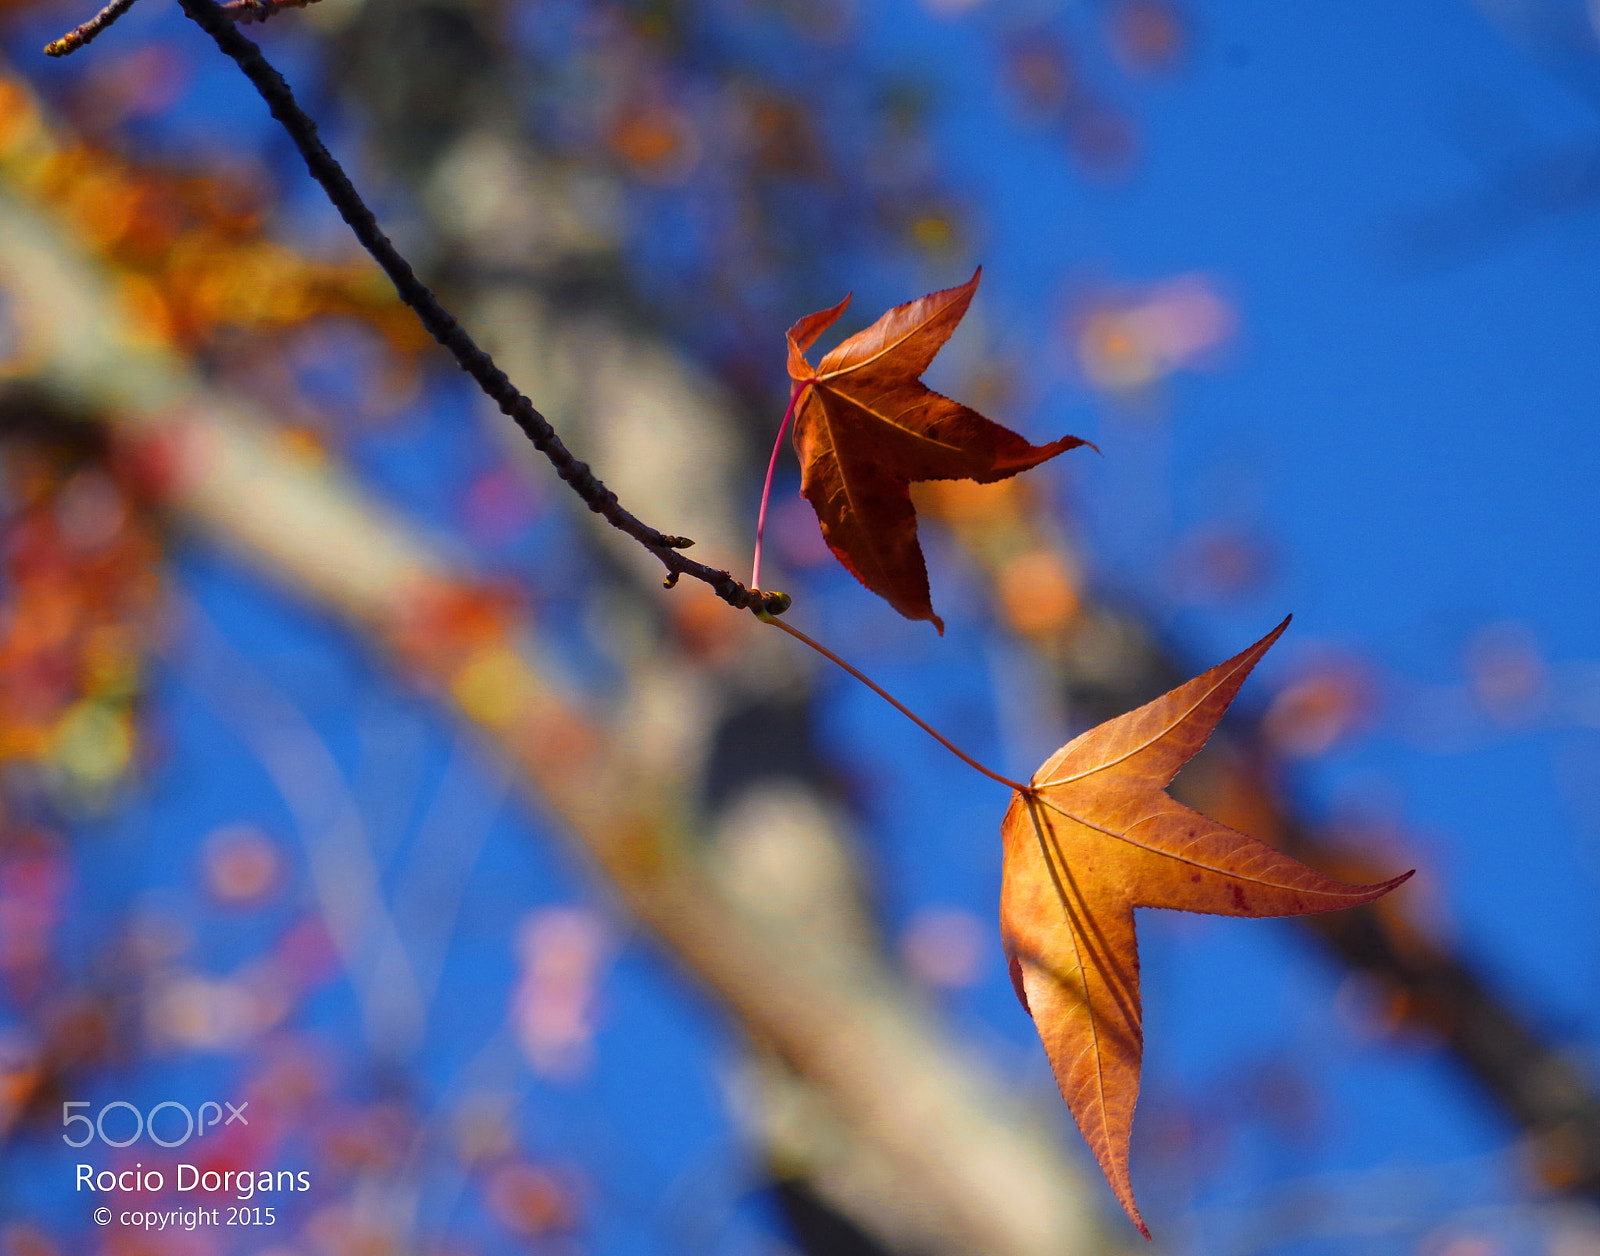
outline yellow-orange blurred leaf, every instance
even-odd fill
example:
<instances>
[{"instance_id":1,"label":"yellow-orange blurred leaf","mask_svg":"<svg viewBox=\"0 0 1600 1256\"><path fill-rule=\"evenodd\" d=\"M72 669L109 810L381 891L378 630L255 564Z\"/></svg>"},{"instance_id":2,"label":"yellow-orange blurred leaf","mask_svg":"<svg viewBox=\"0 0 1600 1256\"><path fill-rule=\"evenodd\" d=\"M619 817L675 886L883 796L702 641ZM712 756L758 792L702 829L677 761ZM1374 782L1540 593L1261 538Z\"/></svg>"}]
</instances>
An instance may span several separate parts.
<instances>
[{"instance_id":1,"label":"yellow-orange blurred leaf","mask_svg":"<svg viewBox=\"0 0 1600 1256\"><path fill-rule=\"evenodd\" d=\"M1410 872L1377 885L1353 886L1332 880L1278 851L1183 806L1164 791L1177 772L1203 745L1254 665L1286 627L1288 620L1249 649L1145 706L1092 729L1064 746L1037 771L1028 791L1016 793L1002 824L1005 858L1001 905L1002 932L1014 987L1041 1035L1059 1087L1117 1197L1142 1233L1149 1234L1135 1204L1128 1169L1128 1146L1142 1055L1141 1007L1133 908L1159 907L1236 916L1287 916L1330 911L1371 901L1409 878Z\"/></svg>"}]
</instances>

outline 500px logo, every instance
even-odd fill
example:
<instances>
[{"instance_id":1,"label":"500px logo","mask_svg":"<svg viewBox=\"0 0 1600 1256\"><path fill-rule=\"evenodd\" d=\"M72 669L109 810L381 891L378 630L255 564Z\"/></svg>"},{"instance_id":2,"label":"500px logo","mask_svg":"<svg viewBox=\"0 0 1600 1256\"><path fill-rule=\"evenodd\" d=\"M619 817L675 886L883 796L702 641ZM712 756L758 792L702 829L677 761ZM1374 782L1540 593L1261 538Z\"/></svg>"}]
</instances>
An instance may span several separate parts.
<instances>
[{"instance_id":1,"label":"500px logo","mask_svg":"<svg viewBox=\"0 0 1600 1256\"><path fill-rule=\"evenodd\" d=\"M63 1133L62 1139L69 1147L82 1148L98 1137L103 1144L115 1148L127 1147L145 1135L162 1148L177 1148L215 1125L250 1124L245 1114L249 1101L237 1105L207 1101L200 1104L196 1114L180 1102L168 1100L157 1104L146 1114L128 1101L117 1100L104 1104L93 1119L86 1113L72 1110L92 1108L89 1101L67 1101L63 1103L63 1125L69 1129L80 1123L85 1127L76 1141L69 1133ZM161 1121L162 1133L157 1133L157 1115L169 1112ZM108 1133L106 1125L108 1115L112 1115L112 1132ZM119 1115L123 1109L129 1116ZM128 1134L130 1115L132 1124Z\"/></svg>"}]
</instances>

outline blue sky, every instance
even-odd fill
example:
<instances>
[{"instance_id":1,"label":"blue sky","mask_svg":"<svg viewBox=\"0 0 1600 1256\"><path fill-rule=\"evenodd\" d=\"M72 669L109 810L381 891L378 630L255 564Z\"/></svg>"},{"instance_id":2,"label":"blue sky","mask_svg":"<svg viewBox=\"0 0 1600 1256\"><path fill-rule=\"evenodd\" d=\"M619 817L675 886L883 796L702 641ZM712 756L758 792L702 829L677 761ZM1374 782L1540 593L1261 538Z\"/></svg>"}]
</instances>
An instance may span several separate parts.
<instances>
[{"instance_id":1,"label":"blue sky","mask_svg":"<svg viewBox=\"0 0 1600 1256\"><path fill-rule=\"evenodd\" d=\"M1258 703L1299 660L1333 647L1360 656L1380 679L1380 709L1371 731L1301 769L1297 786L1316 811L1385 815L1407 835L1447 930L1517 1008L1593 1066L1596 1061L1594 798L1600 782L1593 662L1600 654L1600 519L1594 488L1600 462L1597 202L1582 173L1596 148L1596 41L1579 6L1503 5L1504 26L1467 3L1313 6L1239 2L1196 7L1186 70L1153 85L1128 84L1109 63L1088 68L1136 117L1143 155L1128 179L1096 185L1064 158L1060 132L1017 114L992 36L1016 24L1015 7L980 4L955 17L919 21L911 5L884 6L881 55L942 84L938 153L979 212L983 334L1046 367L1021 427L1037 440L1066 429L1100 442L1106 456L1053 472L1085 529L1099 583L1150 611L1198 669L1243 647L1291 610L1296 622L1241 699ZM1426 1045L1362 1042L1336 1014L1339 979L1285 927L1142 915L1150 1050L1146 1089L1198 1107L1239 1062L1285 1050L1313 1060L1332 1122L1322 1147L1285 1154L1267 1129L1199 1186L1194 1250L1231 1250L1259 1193L1298 1177L1391 1170L1465 1204L1485 1191L1516 1198L1510 1131ZM1059 376L1059 313L1079 284L1148 284L1198 271L1232 302L1240 328L1215 368L1174 374L1160 398L1132 410ZM1271 544L1274 576L1232 604L1186 605L1163 584L1180 537L1210 521L1242 517ZM1550 672L1545 700L1518 722L1497 723L1463 702L1466 650L1487 631L1529 643ZM1350 1190L1351 1233L1258 1249L1292 1251L1411 1250L1405 1224L1362 1239L1359 1218L1405 1213L1375 1183L1328 1179L1328 1190ZM1531 27L1572 35L1563 59L1512 36Z\"/></svg>"},{"instance_id":2,"label":"blue sky","mask_svg":"<svg viewBox=\"0 0 1600 1256\"><path fill-rule=\"evenodd\" d=\"M985 285L950 352L959 364L992 345L1020 364L1013 424L1037 440L1071 430L1103 448L1038 471L1079 526L1098 586L1141 607L1197 670L1240 650L1292 610L1297 619L1240 700L1256 706L1319 650L1344 651L1374 676L1379 704L1370 728L1300 768L1296 786L1315 813L1376 815L1401 832L1445 931L1545 1033L1596 1068L1600 1033L1596 882L1600 779L1600 516L1595 508L1600 386L1600 195L1584 192L1581 155L1600 152L1595 41L1580 6L1544 8L1585 41L1561 68L1468 3L1297 5L1223 0L1191 11L1185 64L1171 76L1137 81L1095 48L1101 7L981 3L942 13L897 0L857 9L871 65L934 84L931 144L975 225L964 256L930 267L926 287L959 282L981 260ZM1142 914L1149 1051L1133 1176L1153 1227L1171 1252L1400 1253L1511 1256L1547 1250L1556 1220L1534 1208L1516 1167L1516 1135L1428 1043L1364 1030L1363 994L1285 924ZM516 1080L534 1145L591 1157L594 1175L626 1184L621 1207L597 1211L597 1252L667 1251L686 1181L738 1195L746 1185L720 1082L733 1048L718 1021L635 941L623 942L599 1035L593 1088L581 1096ZM992 928L1004 792L950 769L941 752L843 676L825 681L824 735L839 761L870 780L861 825L892 931L927 907L959 907ZM382 733L404 730L425 801L465 750L450 730L363 659L342 634L214 554L194 550L179 565L186 596L305 713L354 776ZM181 850L232 812L288 827L270 782L178 663L158 691L165 756L150 801L107 826L84 906L185 885ZM874 674L987 760L1020 773L993 688L1018 662L975 616L952 615L948 637L900 621L840 575L816 581L817 615ZM428 1062L441 1087L468 1066L515 1077L515 1055L497 1040L517 918L530 906L582 898L582 882L511 804L489 815L466 926L447 962L466 1013ZM1132 290L1199 274L1231 307L1238 329L1211 362L1176 371L1137 403L1089 389L1072 364L1065 319L1083 295L1110 284ZM1006 39L1029 23L1056 23L1078 33L1090 77L1136 121L1141 155L1125 178L1086 178L1057 129L1022 115L1003 87ZM950 998L948 1014L1003 1070L1048 1094L1045 1064L992 938L975 986ZM1270 577L1231 601L1181 599L1168 578L1184 539L1215 522L1244 524L1271 550ZM429 475L463 476L483 451L443 446L460 419L444 389L423 427L367 454L374 479L428 514ZM1472 703L1467 655L1495 633L1528 646L1548 676L1537 702L1504 720ZM750 1251L766 1221L735 1209L715 1249ZM333 1032L351 1032L352 1008L330 996L316 1010ZM935 605L959 588L960 574L934 569ZM485 792L504 789L486 768L457 769ZM153 1097L179 1073L142 1081Z\"/></svg>"}]
</instances>

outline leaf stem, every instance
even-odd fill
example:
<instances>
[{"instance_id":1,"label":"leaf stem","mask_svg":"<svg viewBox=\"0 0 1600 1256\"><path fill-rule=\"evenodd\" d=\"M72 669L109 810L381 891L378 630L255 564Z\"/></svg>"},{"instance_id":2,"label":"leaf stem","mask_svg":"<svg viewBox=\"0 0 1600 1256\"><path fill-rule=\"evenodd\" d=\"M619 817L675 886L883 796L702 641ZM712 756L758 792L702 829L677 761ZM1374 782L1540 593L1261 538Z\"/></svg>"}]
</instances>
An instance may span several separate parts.
<instances>
[{"instance_id":1,"label":"leaf stem","mask_svg":"<svg viewBox=\"0 0 1600 1256\"><path fill-rule=\"evenodd\" d=\"M764 531L771 488L782 441L801 398L810 386L811 381L793 383L791 390L791 397L780 424L769 460L759 506L750 588L757 591L760 587L760 576Z\"/></svg>"},{"instance_id":2,"label":"leaf stem","mask_svg":"<svg viewBox=\"0 0 1600 1256\"><path fill-rule=\"evenodd\" d=\"M964 752L870 678L827 648L804 633L781 620L758 612L757 617L781 629L835 664L864 684L937 741L958 758L982 774L1028 797L1035 793L1033 787L1017 782L994 771Z\"/></svg>"}]
</instances>

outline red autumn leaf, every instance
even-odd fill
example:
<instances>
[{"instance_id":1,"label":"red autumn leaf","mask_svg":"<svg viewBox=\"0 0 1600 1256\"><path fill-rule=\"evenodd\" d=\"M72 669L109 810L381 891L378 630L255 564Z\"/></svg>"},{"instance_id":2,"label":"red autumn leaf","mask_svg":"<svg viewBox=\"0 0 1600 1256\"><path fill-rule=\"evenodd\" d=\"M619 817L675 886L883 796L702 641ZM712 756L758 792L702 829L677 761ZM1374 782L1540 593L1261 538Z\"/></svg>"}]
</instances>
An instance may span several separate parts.
<instances>
[{"instance_id":1,"label":"red autumn leaf","mask_svg":"<svg viewBox=\"0 0 1600 1256\"><path fill-rule=\"evenodd\" d=\"M1204 744L1250 671L1288 624L1287 619L1253 647L1133 712L1103 723L1063 746L1035 773L1029 792L1015 794L1001 827L1005 851L1000 923L1013 985L1040 1033L1059 1087L1118 1199L1147 1238L1148 1232L1134 1202L1128 1170L1128 1144L1140 1073L1142 1034L1134 907L1159 907L1236 916L1286 916L1337 910L1373 900L1407 880L1411 872L1377 885L1353 886L1332 880L1272 848L1180 805L1164 791L1177 772Z\"/></svg>"},{"instance_id":2,"label":"red autumn leaf","mask_svg":"<svg viewBox=\"0 0 1600 1256\"><path fill-rule=\"evenodd\" d=\"M980 269L965 285L933 293L895 308L827 354L813 371L804 354L851 300L801 319L788 332L790 372L797 397L793 441L802 466L802 493L817 513L829 549L860 581L908 618L929 620L943 633L943 623L934 613L908 485L914 481L963 478L987 483L1005 479L1085 442L1071 436L1035 447L1012 431L927 388L919 378L965 314L982 273Z\"/></svg>"}]
</instances>

